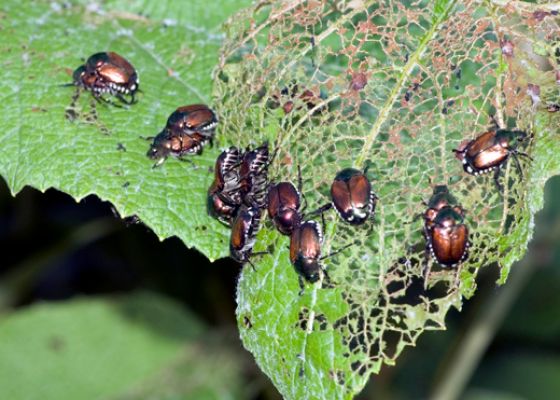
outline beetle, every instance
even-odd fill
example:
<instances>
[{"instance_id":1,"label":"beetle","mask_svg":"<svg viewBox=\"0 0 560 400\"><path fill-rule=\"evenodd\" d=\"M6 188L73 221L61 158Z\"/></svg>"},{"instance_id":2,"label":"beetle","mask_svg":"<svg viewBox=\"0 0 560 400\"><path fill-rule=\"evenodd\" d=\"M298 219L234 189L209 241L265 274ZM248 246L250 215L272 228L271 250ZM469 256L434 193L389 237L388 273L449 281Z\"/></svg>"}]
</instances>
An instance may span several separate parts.
<instances>
[{"instance_id":1,"label":"beetle","mask_svg":"<svg viewBox=\"0 0 560 400\"><path fill-rule=\"evenodd\" d=\"M495 171L494 179L497 186L501 191L501 187L498 180L501 168L505 165L510 155L514 158L520 175L522 176L522 170L517 156L524 156L531 159L528 154L517 150L517 144L527 138L526 132L515 130L497 129L487 131L471 141L464 141L457 149L453 149L458 159L462 162L464 171L472 175L478 175L490 172Z\"/></svg>"},{"instance_id":2,"label":"beetle","mask_svg":"<svg viewBox=\"0 0 560 400\"><path fill-rule=\"evenodd\" d=\"M331 186L331 196L332 204L340 217L345 221L353 225L359 225L364 223L368 218L374 214L377 197L372 191L371 184L365 174L367 170L363 172L353 168L347 168L337 173Z\"/></svg>"},{"instance_id":3,"label":"beetle","mask_svg":"<svg viewBox=\"0 0 560 400\"><path fill-rule=\"evenodd\" d=\"M233 187L238 187L240 179L239 172L241 157L239 149L235 147L231 146L219 155L216 160L214 170L214 181L218 187L218 190L223 191L228 191Z\"/></svg>"},{"instance_id":4,"label":"beetle","mask_svg":"<svg viewBox=\"0 0 560 400\"><path fill-rule=\"evenodd\" d=\"M229 226L230 225L238 210L241 203L241 199L238 200L234 193L232 194L225 193L218 189L216 182L214 182L209 188L207 194L207 211L210 216Z\"/></svg>"},{"instance_id":5,"label":"beetle","mask_svg":"<svg viewBox=\"0 0 560 400\"><path fill-rule=\"evenodd\" d=\"M242 201L239 190L239 167L240 157L239 150L235 147L230 147L222 152L218 157L215 164L214 176L214 180L207 193L207 208L209 215L226 224L230 224Z\"/></svg>"},{"instance_id":6,"label":"beetle","mask_svg":"<svg viewBox=\"0 0 560 400\"><path fill-rule=\"evenodd\" d=\"M459 207L444 206L433 215L426 215L425 220L424 233L427 243L427 249L440 265L447 267L454 267L460 264L467 259L468 255L469 241L469 234L467 226L463 222L464 215L462 211Z\"/></svg>"},{"instance_id":7,"label":"beetle","mask_svg":"<svg viewBox=\"0 0 560 400\"><path fill-rule=\"evenodd\" d=\"M230 256L238 262L243 264L250 261L257 234L260 228L260 224L261 210L257 207L252 207L242 206L239 210L233 222L231 231L230 242Z\"/></svg>"},{"instance_id":8,"label":"beetle","mask_svg":"<svg viewBox=\"0 0 560 400\"><path fill-rule=\"evenodd\" d=\"M204 146L208 143L212 143L209 139L197 133L192 135L177 135L166 129L165 129L155 137L151 146L146 155L151 159L157 161L152 168L156 168L164 162L168 156L172 156L182 160L184 155L188 155L201 154Z\"/></svg>"},{"instance_id":9,"label":"beetle","mask_svg":"<svg viewBox=\"0 0 560 400\"><path fill-rule=\"evenodd\" d=\"M444 185L438 185L434 187L433 193L431 197L427 203L425 203L427 209L423 215L425 220L428 221L433 222L439 211L444 207L449 206L455 209L459 214L463 214L465 212L462 208L458 203L457 199L450 193L448 187Z\"/></svg>"},{"instance_id":10,"label":"beetle","mask_svg":"<svg viewBox=\"0 0 560 400\"><path fill-rule=\"evenodd\" d=\"M269 156L268 143L266 143L253 150L248 150L243 154L240 165L240 193L245 204L249 206L256 205L261 208L265 208L268 180L268 176Z\"/></svg>"},{"instance_id":11,"label":"beetle","mask_svg":"<svg viewBox=\"0 0 560 400\"><path fill-rule=\"evenodd\" d=\"M352 245L351 243L325 256L321 256L321 249L323 242L323 235L321 225L315 221L311 220L307 220L298 225L293 231L290 237L290 254L289 252L290 261L298 275L299 284L301 289L299 294L302 295L304 288L304 280L311 283L317 282L320 278L322 273L328 281L329 277L321 261L331 257L339 253Z\"/></svg>"},{"instance_id":12,"label":"beetle","mask_svg":"<svg viewBox=\"0 0 560 400\"><path fill-rule=\"evenodd\" d=\"M114 52L102 52L91 55L87 60L85 64L77 68L73 73L73 84L84 89L91 91L95 100L108 101L101 96L106 93L114 96L122 102L129 105L135 103L135 94L139 89L139 77L134 67L125 58ZM130 100L125 99L125 95L130 96Z\"/></svg>"},{"instance_id":13,"label":"beetle","mask_svg":"<svg viewBox=\"0 0 560 400\"><path fill-rule=\"evenodd\" d=\"M315 221L309 220L302 223L293 231L290 237L290 261L298 274L300 289L302 294L304 287L304 283L303 279L311 283L317 282L320 278L320 274L323 273L327 276L321 261L321 248L323 241L323 235L321 226Z\"/></svg>"},{"instance_id":14,"label":"beetle","mask_svg":"<svg viewBox=\"0 0 560 400\"><path fill-rule=\"evenodd\" d=\"M196 133L209 138L214 138L215 129L218 123L218 119L214 111L204 104L195 104L177 108L168 118L167 123L167 128L175 132L190 135Z\"/></svg>"},{"instance_id":15,"label":"beetle","mask_svg":"<svg viewBox=\"0 0 560 400\"><path fill-rule=\"evenodd\" d=\"M279 232L285 235L291 235L294 230L300 224L301 218L299 209L301 204L300 199L300 191L290 182L282 182L271 185L267 194L267 209L269 215Z\"/></svg>"}]
</instances>

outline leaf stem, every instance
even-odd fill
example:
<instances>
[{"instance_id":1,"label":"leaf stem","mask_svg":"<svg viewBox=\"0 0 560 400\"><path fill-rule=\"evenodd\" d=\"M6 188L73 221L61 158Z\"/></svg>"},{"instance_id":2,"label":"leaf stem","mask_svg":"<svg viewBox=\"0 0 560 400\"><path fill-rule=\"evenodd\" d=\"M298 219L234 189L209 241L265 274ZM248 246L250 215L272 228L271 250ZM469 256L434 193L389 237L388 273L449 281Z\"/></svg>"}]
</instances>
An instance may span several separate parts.
<instances>
[{"instance_id":1,"label":"leaf stem","mask_svg":"<svg viewBox=\"0 0 560 400\"><path fill-rule=\"evenodd\" d=\"M408 61L403 68L403 70L379 113L378 117L367 136L363 147L356 160L356 165L363 168L363 164L372 147L375 140L393 107L406 80L409 76L423 54L427 45L432 39L443 21L446 20L449 13L455 4L455 1L450 1L444 10L435 20L430 30L424 36L418 46L417 50L410 56Z\"/></svg>"}]
</instances>

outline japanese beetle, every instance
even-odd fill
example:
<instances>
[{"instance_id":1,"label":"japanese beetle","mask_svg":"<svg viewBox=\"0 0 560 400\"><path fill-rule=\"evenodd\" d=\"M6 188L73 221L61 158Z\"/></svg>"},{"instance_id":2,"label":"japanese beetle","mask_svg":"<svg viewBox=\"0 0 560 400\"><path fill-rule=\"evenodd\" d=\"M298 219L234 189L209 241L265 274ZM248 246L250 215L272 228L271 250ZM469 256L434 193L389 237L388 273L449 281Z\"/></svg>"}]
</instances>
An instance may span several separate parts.
<instances>
[{"instance_id":1,"label":"japanese beetle","mask_svg":"<svg viewBox=\"0 0 560 400\"><path fill-rule=\"evenodd\" d=\"M76 69L73 74L73 81L74 85L91 91L96 100L108 101L101 96L106 93L115 97L125 104L133 104L135 101L134 94L138 91L139 83L138 74L134 68L125 58L114 52L101 52L93 55L88 58L85 64ZM125 99L125 95L130 96L130 100Z\"/></svg>"},{"instance_id":2,"label":"japanese beetle","mask_svg":"<svg viewBox=\"0 0 560 400\"><path fill-rule=\"evenodd\" d=\"M214 136L215 129L218 123L218 119L215 113L207 105L201 104L195 104L177 108L169 117L167 121L167 128L175 132L190 135L196 133L209 138L213 138Z\"/></svg>"},{"instance_id":3,"label":"japanese beetle","mask_svg":"<svg viewBox=\"0 0 560 400\"><path fill-rule=\"evenodd\" d=\"M257 207L252 207L242 206L239 210L233 222L232 227L230 241L230 256L235 260L243 264L250 261L257 234L260 227L261 210Z\"/></svg>"},{"instance_id":4,"label":"japanese beetle","mask_svg":"<svg viewBox=\"0 0 560 400\"><path fill-rule=\"evenodd\" d=\"M303 278L307 281L311 283L317 282L320 278L320 274L325 272L321 263L321 248L323 241L323 235L321 226L316 221L305 221L294 229L290 237L290 260L299 276L299 283L302 291L304 287Z\"/></svg>"},{"instance_id":5,"label":"japanese beetle","mask_svg":"<svg viewBox=\"0 0 560 400\"><path fill-rule=\"evenodd\" d=\"M451 195L446 185L436 185L433 191L433 194L428 202L429 203L425 203L428 207L424 214L424 219L427 221L433 221L439 211L446 206L455 207L458 213L462 214L463 212L462 208L459 206L455 197Z\"/></svg>"},{"instance_id":6,"label":"japanese beetle","mask_svg":"<svg viewBox=\"0 0 560 400\"><path fill-rule=\"evenodd\" d=\"M227 225L230 225L241 203L241 199L237 196L235 192L231 193L225 193L221 190L219 190L215 181L208 190L207 195L207 210L209 215L214 218Z\"/></svg>"},{"instance_id":7,"label":"japanese beetle","mask_svg":"<svg viewBox=\"0 0 560 400\"><path fill-rule=\"evenodd\" d=\"M463 262L468 256L468 250L469 244L468 235L469 235L467 226L463 222L463 211L458 207L444 206L433 215L431 214L425 217L424 233L427 241L427 248L440 265L447 267L453 267Z\"/></svg>"},{"instance_id":8,"label":"japanese beetle","mask_svg":"<svg viewBox=\"0 0 560 400\"><path fill-rule=\"evenodd\" d=\"M214 171L214 179L220 191L224 190L228 191L232 187L238 187L240 179L239 174L240 161L241 159L239 149L232 146L221 153L216 160Z\"/></svg>"},{"instance_id":9,"label":"japanese beetle","mask_svg":"<svg viewBox=\"0 0 560 400\"><path fill-rule=\"evenodd\" d=\"M304 288L304 280L311 283L317 282L320 278L322 274L329 281L329 276L321 261L333 256L339 253L352 245L352 243L321 257L321 247L323 243L323 235L321 225L315 221L309 220L301 223L294 229L290 237L290 261L298 275L300 289L300 296L303 292Z\"/></svg>"},{"instance_id":10,"label":"japanese beetle","mask_svg":"<svg viewBox=\"0 0 560 400\"><path fill-rule=\"evenodd\" d=\"M147 156L151 159L156 161L153 167L154 168L162 164L168 156L172 156L182 160L184 155L188 155L201 154L204 146L208 143L212 143L209 139L204 136L197 133L192 135L177 135L166 129L165 129L153 139L153 143L147 153Z\"/></svg>"},{"instance_id":11,"label":"japanese beetle","mask_svg":"<svg viewBox=\"0 0 560 400\"><path fill-rule=\"evenodd\" d=\"M285 235L291 235L295 228L300 224L301 216L299 212L300 204L300 193L291 182L281 182L276 184L271 185L268 191L267 200L268 213L279 232Z\"/></svg>"},{"instance_id":12,"label":"japanese beetle","mask_svg":"<svg viewBox=\"0 0 560 400\"><path fill-rule=\"evenodd\" d=\"M377 198L372 191L371 185L364 172L352 168L348 168L338 172L331 186L331 194L332 204L341 218L345 221L353 225L359 225L364 223L374 212Z\"/></svg>"},{"instance_id":13,"label":"japanese beetle","mask_svg":"<svg viewBox=\"0 0 560 400\"><path fill-rule=\"evenodd\" d=\"M487 131L473 140L461 143L458 149L454 149L456 156L462 163L465 172L472 175L478 175L492 171L495 171L494 179L499 189L501 187L498 181L500 170L506 163L510 155L514 158L520 175L522 176L522 170L517 155L524 156L530 158L528 154L517 150L517 143L526 139L527 135L525 132L513 130L499 129Z\"/></svg>"},{"instance_id":14,"label":"japanese beetle","mask_svg":"<svg viewBox=\"0 0 560 400\"><path fill-rule=\"evenodd\" d=\"M242 157L240 168L240 192L245 204L249 206L256 205L261 208L264 208L266 204L266 191L268 183L269 152L267 142L256 149L246 151Z\"/></svg>"},{"instance_id":15,"label":"japanese beetle","mask_svg":"<svg viewBox=\"0 0 560 400\"><path fill-rule=\"evenodd\" d=\"M231 147L223 152L218 156L215 165L215 174L213 183L208 190L207 203L207 207L209 215L229 225L242 201L239 190L239 177L238 173L240 156L238 148Z\"/></svg>"}]
</instances>

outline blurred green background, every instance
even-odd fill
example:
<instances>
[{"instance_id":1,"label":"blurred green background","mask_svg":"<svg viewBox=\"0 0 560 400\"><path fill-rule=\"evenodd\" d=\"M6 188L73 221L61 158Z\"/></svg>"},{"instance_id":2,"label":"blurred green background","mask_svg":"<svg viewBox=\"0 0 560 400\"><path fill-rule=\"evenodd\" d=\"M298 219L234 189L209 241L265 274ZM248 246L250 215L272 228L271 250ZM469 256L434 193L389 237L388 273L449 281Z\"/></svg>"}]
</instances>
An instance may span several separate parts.
<instances>
[{"instance_id":1,"label":"blurred green background","mask_svg":"<svg viewBox=\"0 0 560 400\"><path fill-rule=\"evenodd\" d=\"M210 263L197 251L187 249L177 238L160 242L150 230L141 223L121 219L114 215L111 205L91 196L78 203L65 194L50 189L44 194L27 187L13 199L4 181L0 182L0 240L3 256L0 271L0 384L4 399L276 399L280 397L268 379L260 373L250 354L241 347L235 323L235 289L239 266L228 259ZM448 330L444 332L425 332L415 348L407 349L395 367L385 367L379 376L374 376L359 399L553 399L560 392L560 320L557 316L560 303L560 178L554 178L547 183L545 207L537 216L535 235L526 258L516 266L505 287L496 287L497 269L489 266L480 274L477 295L466 303L461 313L454 311L448 317Z\"/></svg>"}]
</instances>

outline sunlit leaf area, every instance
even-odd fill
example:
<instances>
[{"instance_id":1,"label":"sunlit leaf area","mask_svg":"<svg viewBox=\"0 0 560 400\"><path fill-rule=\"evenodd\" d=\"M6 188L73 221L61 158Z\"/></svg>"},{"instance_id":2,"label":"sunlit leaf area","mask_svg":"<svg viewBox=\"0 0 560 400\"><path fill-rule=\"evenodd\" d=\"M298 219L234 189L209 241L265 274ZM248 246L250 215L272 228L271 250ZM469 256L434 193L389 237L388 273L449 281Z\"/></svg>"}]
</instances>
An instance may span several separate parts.
<instances>
[{"instance_id":1,"label":"sunlit leaf area","mask_svg":"<svg viewBox=\"0 0 560 400\"><path fill-rule=\"evenodd\" d=\"M5 2L0 5L1 90L0 185L0 382L2 398L13 399L482 399L553 399L560 390L560 321L555 312L560 304L560 117L560 3L546 1L264 0L186 1L170 0ZM215 178L216 157L233 145L242 153L268 145L265 181L240 173L239 182L254 182L266 195L277 182L291 182L298 190L296 234L282 235L271 221L271 210L255 200L233 212L237 222L245 207L261 215L252 255L243 266L230 257L236 231L207 212L209 189ZM367 216L356 222L337 207L342 195L330 188L336 175L351 167L369 183ZM181 133L182 146L196 149L177 158L166 134L172 132L170 115L179 107L198 104L212 112L211 126ZM295 252L311 241L319 250L316 276L303 274ZM433 195L445 185L447 203L437 207ZM304 235L304 225L323 232L314 239ZM359 193L358 186L347 186L354 202Z\"/></svg>"}]
</instances>

